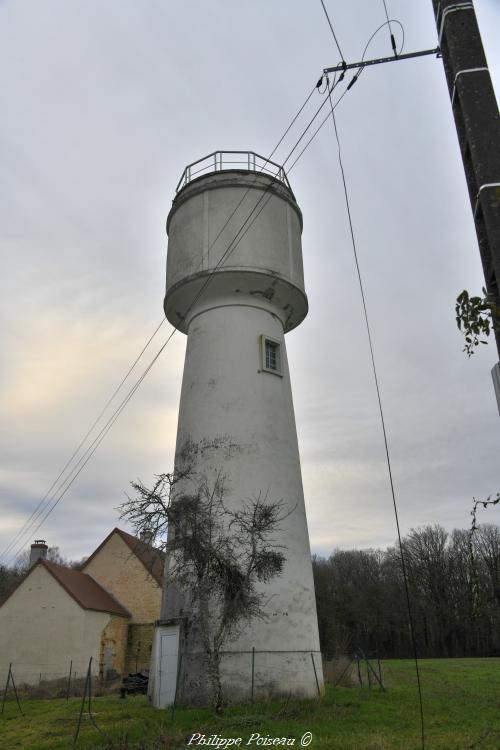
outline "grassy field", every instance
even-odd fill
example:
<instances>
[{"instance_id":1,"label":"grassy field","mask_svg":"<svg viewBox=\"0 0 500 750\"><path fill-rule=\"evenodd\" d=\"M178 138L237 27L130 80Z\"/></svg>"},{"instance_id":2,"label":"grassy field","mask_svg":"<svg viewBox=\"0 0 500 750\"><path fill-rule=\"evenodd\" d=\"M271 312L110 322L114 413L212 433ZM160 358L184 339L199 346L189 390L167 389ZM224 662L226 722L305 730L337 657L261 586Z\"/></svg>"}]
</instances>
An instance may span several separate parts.
<instances>
[{"instance_id":1,"label":"grassy field","mask_svg":"<svg viewBox=\"0 0 500 750\"><path fill-rule=\"evenodd\" d=\"M421 748L420 717L413 662L403 660L383 662L383 677L388 691L382 692L377 688L345 687L329 688L323 700L240 706L227 709L223 717L217 717L209 710L177 709L173 721L170 711L159 711L149 707L144 696L130 696L122 701L117 695L93 699L93 715L97 724L108 738L103 737L85 714L77 746L83 750L111 748L133 750L160 750L164 748L186 748L192 733L216 734L223 738L241 738L240 747L262 748L270 745L258 744L257 736L247 745L253 735L295 739L294 747L300 747L300 740L307 731L313 734L309 747L315 750L409 750ZM500 658L485 659L424 660L420 662L424 707L426 746L429 750L500 750ZM23 702L25 717L20 716L15 702L8 701L0 721L0 750L67 750L72 747L81 701L53 699ZM189 747L204 747L193 743Z\"/></svg>"}]
</instances>

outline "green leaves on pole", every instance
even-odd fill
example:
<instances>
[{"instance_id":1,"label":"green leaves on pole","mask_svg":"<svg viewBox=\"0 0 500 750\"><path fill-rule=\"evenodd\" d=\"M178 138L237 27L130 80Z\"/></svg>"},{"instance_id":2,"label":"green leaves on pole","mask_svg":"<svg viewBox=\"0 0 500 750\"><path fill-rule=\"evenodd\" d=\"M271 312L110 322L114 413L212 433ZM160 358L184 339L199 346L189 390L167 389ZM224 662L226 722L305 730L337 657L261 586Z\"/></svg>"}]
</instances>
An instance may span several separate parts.
<instances>
[{"instance_id":1,"label":"green leaves on pole","mask_svg":"<svg viewBox=\"0 0 500 750\"><path fill-rule=\"evenodd\" d=\"M455 308L457 327L465 335L465 345L463 350L469 358L475 352L475 348L480 344L488 343L483 337L488 337L492 331L500 330L500 309L482 287L483 297L475 296L470 296L467 290L463 290L456 300Z\"/></svg>"}]
</instances>

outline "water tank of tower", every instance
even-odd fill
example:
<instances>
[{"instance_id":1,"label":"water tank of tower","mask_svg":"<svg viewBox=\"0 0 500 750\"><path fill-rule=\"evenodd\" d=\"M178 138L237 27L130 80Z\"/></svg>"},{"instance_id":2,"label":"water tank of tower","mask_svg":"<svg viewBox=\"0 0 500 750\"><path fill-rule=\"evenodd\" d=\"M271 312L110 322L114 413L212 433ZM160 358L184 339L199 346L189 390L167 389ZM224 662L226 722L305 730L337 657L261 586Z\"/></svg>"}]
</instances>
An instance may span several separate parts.
<instances>
[{"instance_id":1,"label":"water tank of tower","mask_svg":"<svg viewBox=\"0 0 500 750\"><path fill-rule=\"evenodd\" d=\"M219 152L201 161L204 167L201 175L191 176L198 164L186 168L167 220L168 250L165 314L171 323L185 333L194 314L218 297L228 298L228 302L238 304L238 296L248 295L272 302L273 312L278 312L286 332L298 326L307 313L308 306L304 286L301 241L302 215L283 170L276 165L261 159L265 170L259 172L259 157L250 153L241 154L248 169L235 169L227 152ZM220 165L219 171L204 172Z\"/></svg>"}]
</instances>

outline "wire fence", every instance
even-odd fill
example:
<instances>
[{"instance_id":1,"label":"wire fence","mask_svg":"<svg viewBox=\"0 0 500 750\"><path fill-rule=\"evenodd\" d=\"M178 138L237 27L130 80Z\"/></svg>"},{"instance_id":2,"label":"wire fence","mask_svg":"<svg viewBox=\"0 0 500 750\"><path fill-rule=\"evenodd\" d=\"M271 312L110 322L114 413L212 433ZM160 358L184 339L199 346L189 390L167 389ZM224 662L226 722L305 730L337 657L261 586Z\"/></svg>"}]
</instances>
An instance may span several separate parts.
<instances>
[{"instance_id":1,"label":"wire fence","mask_svg":"<svg viewBox=\"0 0 500 750\"><path fill-rule=\"evenodd\" d=\"M66 669L61 669L60 664L51 664L46 662L39 664L28 664L20 662L12 662L6 667L0 669L0 688L5 693L5 687L9 684L5 701L13 700L15 696L12 690L12 680L16 687L17 697L24 699L39 699L81 697L83 688L87 677L88 663L84 663L80 660L69 660ZM110 670L106 675L100 674L91 675L93 695L100 695L118 691L121 682L122 676Z\"/></svg>"},{"instance_id":2,"label":"wire fence","mask_svg":"<svg viewBox=\"0 0 500 750\"><path fill-rule=\"evenodd\" d=\"M324 682L334 686L350 687L356 685L384 689L381 660L377 654L367 655L360 650L345 655L331 654L318 651L294 651L262 650L254 649L243 651L221 651L220 673L222 682L231 685L231 699L245 701L286 694L287 688L300 695L302 686L304 694L322 694ZM60 664L11 662L0 669L0 687L3 703L16 700L81 697L86 681L90 680L90 688L94 696L123 692L124 679L128 674L119 674L112 670L88 675L88 664L76 659L69 661L65 669L61 669ZM196 693L197 685L203 686L199 696L206 690L206 655L201 652L184 651L178 656L177 697L180 703ZM140 673L147 678L149 669Z\"/></svg>"},{"instance_id":3,"label":"wire fence","mask_svg":"<svg viewBox=\"0 0 500 750\"><path fill-rule=\"evenodd\" d=\"M233 668L246 685L246 699L252 701L259 696L259 685L265 684L273 670L278 670L281 683L291 679L290 687L297 688L297 680L304 679L310 683L312 671L319 699L322 694L323 680L334 686L350 687L359 682L360 686L378 684L381 690L385 690L382 678L381 662L377 655L368 657L359 649L353 655L337 656L307 651L266 651L253 649L251 651L223 652L221 656L221 679L229 679ZM119 692L122 699L126 694L127 679L98 677L92 674L92 656L84 673L74 669L71 659L66 674L49 672L50 665L18 664L18 675L22 674L22 667L33 676L34 670L43 667L47 675L45 680L42 669L38 673L38 684L16 681L16 665L9 663L1 701L0 716L12 716L12 709L26 719L30 710L23 707L23 700L37 698L79 698L79 709L75 714L75 720L72 747L77 747L83 720L102 736L106 742L111 741L106 732L97 722L92 699L107 692ZM185 652L179 655L175 695L171 708L171 721L174 719L180 684L187 673L193 674L193 663L188 671L186 667L190 660L197 658L199 667L204 668L200 653ZM242 659L249 661L249 669L241 673ZM363 681L363 672L367 677Z\"/></svg>"},{"instance_id":4,"label":"wire fence","mask_svg":"<svg viewBox=\"0 0 500 750\"><path fill-rule=\"evenodd\" d=\"M265 650L253 648L248 650L226 650L219 652L220 659L218 668L223 689L224 698L234 703L285 697L291 692L298 696L310 697L321 696L323 692L323 679L322 656L320 651ZM177 686L177 697L180 704L205 703L211 688L205 676L210 674L215 660L208 657L205 652L184 650L180 654L178 663Z\"/></svg>"}]
</instances>

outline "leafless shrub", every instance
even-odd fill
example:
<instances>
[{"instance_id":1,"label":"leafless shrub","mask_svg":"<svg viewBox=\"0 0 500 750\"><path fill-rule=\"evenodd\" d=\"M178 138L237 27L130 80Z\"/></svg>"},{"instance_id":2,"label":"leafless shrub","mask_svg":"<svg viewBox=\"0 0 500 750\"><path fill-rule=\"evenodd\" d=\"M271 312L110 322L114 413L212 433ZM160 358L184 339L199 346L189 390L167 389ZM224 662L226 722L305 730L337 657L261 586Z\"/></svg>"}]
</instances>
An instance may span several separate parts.
<instances>
[{"instance_id":1,"label":"leafless shrub","mask_svg":"<svg viewBox=\"0 0 500 750\"><path fill-rule=\"evenodd\" d=\"M131 483L137 495L120 506L121 516L132 522L138 532L148 529L157 542L163 538L169 581L188 593L191 603L190 621L198 629L206 658L207 672L216 711L220 711L222 704L222 690L220 671L223 646L237 637L247 622L256 618L265 618L265 593L256 587L258 583L267 583L282 572L285 560L284 549L273 537L288 514L282 501L271 502L264 494L239 502L237 511L229 508L225 502L226 489L224 476L219 471L212 482L187 470L180 474L158 475L151 490L140 482Z\"/></svg>"}]
</instances>

